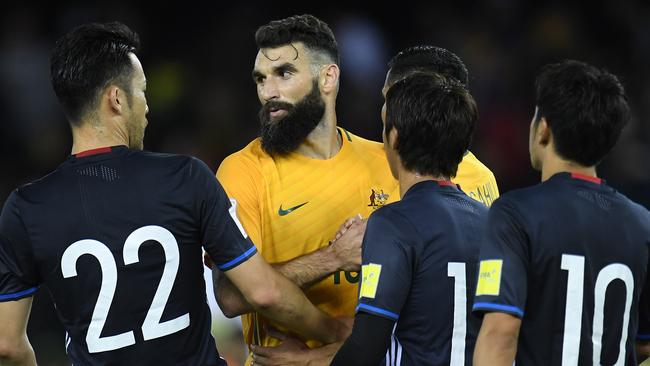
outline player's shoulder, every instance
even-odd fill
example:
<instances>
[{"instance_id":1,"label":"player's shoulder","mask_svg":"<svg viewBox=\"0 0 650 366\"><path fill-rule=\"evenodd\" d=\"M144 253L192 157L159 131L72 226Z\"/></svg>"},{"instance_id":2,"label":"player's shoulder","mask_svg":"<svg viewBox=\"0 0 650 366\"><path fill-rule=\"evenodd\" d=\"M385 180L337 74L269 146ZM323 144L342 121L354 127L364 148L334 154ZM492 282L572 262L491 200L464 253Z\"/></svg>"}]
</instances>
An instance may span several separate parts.
<instances>
[{"instance_id":1,"label":"player's shoulder","mask_svg":"<svg viewBox=\"0 0 650 366\"><path fill-rule=\"evenodd\" d=\"M220 169L225 166L230 169L235 168L243 168L248 169L256 166L260 166L266 162L272 160L271 156L262 149L260 137L253 140L243 148L227 156L220 165Z\"/></svg>"},{"instance_id":2,"label":"player's shoulder","mask_svg":"<svg viewBox=\"0 0 650 366\"><path fill-rule=\"evenodd\" d=\"M470 174L484 180L495 180L493 172L482 162L470 151L468 150L462 159L458 169L460 174Z\"/></svg>"},{"instance_id":3,"label":"player's shoulder","mask_svg":"<svg viewBox=\"0 0 650 366\"><path fill-rule=\"evenodd\" d=\"M344 143L348 143L354 150L362 154L362 156L370 156L374 158L380 158L385 159L385 154L382 143L374 141L361 137L350 132L340 127L338 127L339 130L343 139L345 139Z\"/></svg>"},{"instance_id":4,"label":"player's shoulder","mask_svg":"<svg viewBox=\"0 0 650 366\"><path fill-rule=\"evenodd\" d=\"M622 193L617 191L614 193L623 204L628 207L631 212L643 222L647 223L647 226L650 230L650 211L644 206L634 201Z\"/></svg>"},{"instance_id":5,"label":"player's shoulder","mask_svg":"<svg viewBox=\"0 0 650 366\"><path fill-rule=\"evenodd\" d=\"M534 185L511 190L497 198L490 207L490 211L503 210L512 211L516 211L518 216L522 216L531 213L537 213L537 207L543 207L545 202L550 198L550 195L554 194L554 190L547 185L540 183Z\"/></svg>"},{"instance_id":6,"label":"player's shoulder","mask_svg":"<svg viewBox=\"0 0 650 366\"><path fill-rule=\"evenodd\" d=\"M132 150L127 157L126 161L140 172L150 175L153 177L160 175L179 174L186 175L207 174L213 177L213 172L205 162L198 158L191 155L168 153L164 153L148 151L140 151Z\"/></svg>"},{"instance_id":7,"label":"player's shoulder","mask_svg":"<svg viewBox=\"0 0 650 366\"><path fill-rule=\"evenodd\" d=\"M404 244L408 242L416 242L419 238L419 234L414 224L411 220L407 211L399 201L378 208L369 216L366 232L368 233L372 232L375 237L384 238L399 238L403 239L396 241Z\"/></svg>"}]
</instances>

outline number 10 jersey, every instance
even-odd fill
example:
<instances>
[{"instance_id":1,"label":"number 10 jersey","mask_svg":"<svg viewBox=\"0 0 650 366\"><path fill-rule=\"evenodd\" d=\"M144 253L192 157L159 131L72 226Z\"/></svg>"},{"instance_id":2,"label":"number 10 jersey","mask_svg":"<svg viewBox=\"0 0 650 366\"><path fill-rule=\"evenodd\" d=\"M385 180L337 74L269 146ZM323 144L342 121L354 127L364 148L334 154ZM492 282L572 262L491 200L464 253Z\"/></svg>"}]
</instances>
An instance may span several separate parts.
<instances>
[{"instance_id":1,"label":"number 10 jersey","mask_svg":"<svg viewBox=\"0 0 650 366\"><path fill-rule=\"evenodd\" d=\"M516 361L520 365L635 365L634 339L650 336L649 304L641 299L643 293L649 294L646 280L650 241L650 215L646 209L623 196L597 178L560 172L541 184L512 192L495 201L489 213L486 239L481 248L478 282L473 310L479 312L506 312L522 319Z\"/></svg>"}]
</instances>

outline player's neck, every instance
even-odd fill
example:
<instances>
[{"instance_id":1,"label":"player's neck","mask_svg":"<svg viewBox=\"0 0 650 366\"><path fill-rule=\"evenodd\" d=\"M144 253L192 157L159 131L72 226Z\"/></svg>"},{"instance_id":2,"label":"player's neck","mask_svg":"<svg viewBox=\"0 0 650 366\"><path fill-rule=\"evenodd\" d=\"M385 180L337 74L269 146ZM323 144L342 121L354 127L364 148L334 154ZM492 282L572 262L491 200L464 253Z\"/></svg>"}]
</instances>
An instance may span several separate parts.
<instances>
[{"instance_id":1,"label":"player's neck","mask_svg":"<svg viewBox=\"0 0 650 366\"><path fill-rule=\"evenodd\" d=\"M90 122L82 122L79 127L72 127L73 144L71 154L76 154L81 152L95 149L105 147L123 145L129 146L128 135L124 132L112 129L103 124L98 124Z\"/></svg>"},{"instance_id":2,"label":"player's neck","mask_svg":"<svg viewBox=\"0 0 650 366\"><path fill-rule=\"evenodd\" d=\"M447 181L450 179L448 177L428 175L423 175L400 168L399 175L398 179L400 188L400 198L403 198L406 193L411 187L420 182L433 180L438 181Z\"/></svg>"},{"instance_id":3,"label":"player's neck","mask_svg":"<svg viewBox=\"0 0 650 366\"><path fill-rule=\"evenodd\" d=\"M596 168L595 166L584 166L568 160L565 160L554 154L546 158L542 165L541 174L541 181L544 182L556 174L564 172L576 173L588 176L597 177Z\"/></svg>"},{"instance_id":4,"label":"player's neck","mask_svg":"<svg viewBox=\"0 0 650 366\"><path fill-rule=\"evenodd\" d=\"M305 156L316 159L328 159L333 157L340 151L342 144L342 139L338 132L336 122L336 117L334 113L330 113L326 110L322 120L314 130L309 134L304 142L300 145L296 151L298 153Z\"/></svg>"}]
</instances>

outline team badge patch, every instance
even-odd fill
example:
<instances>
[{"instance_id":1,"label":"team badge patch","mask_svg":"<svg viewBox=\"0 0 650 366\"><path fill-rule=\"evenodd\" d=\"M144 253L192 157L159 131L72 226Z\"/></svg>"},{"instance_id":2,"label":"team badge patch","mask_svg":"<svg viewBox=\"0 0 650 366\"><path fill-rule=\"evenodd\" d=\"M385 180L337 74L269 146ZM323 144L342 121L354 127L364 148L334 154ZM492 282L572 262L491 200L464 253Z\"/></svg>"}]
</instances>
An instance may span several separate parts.
<instances>
[{"instance_id":1,"label":"team badge patch","mask_svg":"<svg viewBox=\"0 0 650 366\"><path fill-rule=\"evenodd\" d=\"M376 189L372 188L371 191L369 198L369 202L368 207L372 207L373 209L374 210L385 205L389 197L389 194L385 193L384 193L383 189Z\"/></svg>"},{"instance_id":2,"label":"team badge patch","mask_svg":"<svg viewBox=\"0 0 650 366\"><path fill-rule=\"evenodd\" d=\"M380 276L381 272L381 265L377 264L370 263L362 266L362 279L360 293L360 297L364 297L373 299L375 298Z\"/></svg>"},{"instance_id":3,"label":"team badge patch","mask_svg":"<svg viewBox=\"0 0 650 366\"><path fill-rule=\"evenodd\" d=\"M502 268L502 260L483 260L480 264L478 283L476 293L477 296L482 295L489 295L498 296L500 291L500 284Z\"/></svg>"}]
</instances>

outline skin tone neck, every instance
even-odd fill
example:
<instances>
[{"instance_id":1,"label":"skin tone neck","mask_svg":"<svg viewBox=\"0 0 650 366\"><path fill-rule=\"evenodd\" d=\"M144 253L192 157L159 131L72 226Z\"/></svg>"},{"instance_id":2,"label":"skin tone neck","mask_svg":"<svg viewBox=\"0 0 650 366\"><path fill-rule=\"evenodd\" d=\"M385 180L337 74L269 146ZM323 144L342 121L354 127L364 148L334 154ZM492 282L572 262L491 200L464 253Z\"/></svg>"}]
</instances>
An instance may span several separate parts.
<instances>
[{"instance_id":1,"label":"skin tone neck","mask_svg":"<svg viewBox=\"0 0 650 366\"><path fill-rule=\"evenodd\" d=\"M398 178L400 190L400 197L403 198L406 193L411 187L420 182L433 180L438 181L446 181L450 180L449 177L429 175L422 175L418 173L410 171L405 169L400 161L397 168L398 174Z\"/></svg>"},{"instance_id":2,"label":"skin tone neck","mask_svg":"<svg viewBox=\"0 0 650 366\"><path fill-rule=\"evenodd\" d=\"M318 159L328 159L337 154L343 143L337 129L337 121L335 108L338 89L340 70L336 64L323 62L312 59L318 56L313 52L307 50L301 41L277 47L260 49L256 57L253 73L253 78L256 84L258 97L262 105L272 101L288 102L294 104L307 95L311 90L314 78L318 80L317 84L325 104L325 111L321 120L316 128L310 133L302 144L297 148L296 152L307 157ZM321 64L316 75L313 69L316 64Z\"/></svg>"},{"instance_id":3,"label":"skin tone neck","mask_svg":"<svg viewBox=\"0 0 650 366\"><path fill-rule=\"evenodd\" d=\"M576 173L588 176L597 177L596 166L584 166L564 158L558 154L556 149L553 135L549 126L545 118L541 117L538 122L536 122L538 110L536 114L531 123L530 129L529 148L531 160L531 165L537 170L541 171L541 181L543 182L547 180L557 173L567 172Z\"/></svg>"},{"instance_id":4,"label":"skin tone neck","mask_svg":"<svg viewBox=\"0 0 650 366\"><path fill-rule=\"evenodd\" d=\"M398 134L397 130L393 127L387 135L384 127L383 135L384 147L392 174L398 180L400 189L400 196L402 199L411 187L420 182L433 180L438 181L446 181L450 180L450 177L439 175L430 175L422 174L406 169L401 160L396 149ZM382 109L382 121L385 121L385 108Z\"/></svg>"},{"instance_id":5,"label":"skin tone neck","mask_svg":"<svg viewBox=\"0 0 650 366\"><path fill-rule=\"evenodd\" d=\"M116 118L109 116L111 114L106 112L107 106L107 102L103 100L98 115L83 120L77 125L72 125L72 130L73 144L71 153L74 154L103 147L123 145L130 146L129 136L126 127L125 123L117 123ZM114 91L108 91L104 94L118 93L115 89Z\"/></svg>"}]
</instances>

